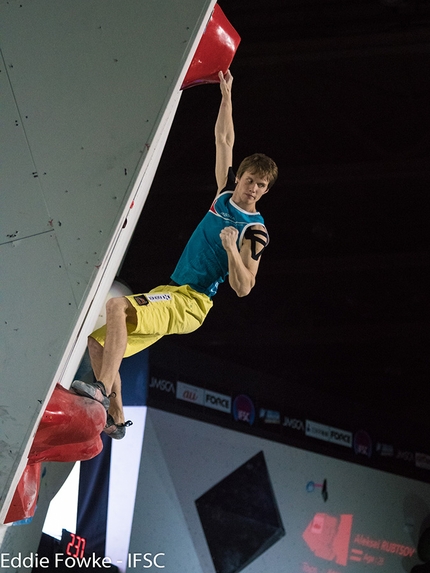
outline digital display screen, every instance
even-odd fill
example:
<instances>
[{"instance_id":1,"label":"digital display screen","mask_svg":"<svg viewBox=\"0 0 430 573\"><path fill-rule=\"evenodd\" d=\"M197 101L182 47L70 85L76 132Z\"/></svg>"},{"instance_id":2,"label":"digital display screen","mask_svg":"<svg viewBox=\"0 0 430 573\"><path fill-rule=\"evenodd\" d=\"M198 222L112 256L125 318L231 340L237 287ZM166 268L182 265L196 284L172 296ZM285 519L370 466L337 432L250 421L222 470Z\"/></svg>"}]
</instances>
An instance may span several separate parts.
<instances>
[{"instance_id":1,"label":"digital display screen","mask_svg":"<svg viewBox=\"0 0 430 573\"><path fill-rule=\"evenodd\" d=\"M84 557L86 544L86 539L76 534L63 529L62 531L61 546L64 552L65 556L81 559Z\"/></svg>"},{"instance_id":2,"label":"digital display screen","mask_svg":"<svg viewBox=\"0 0 430 573\"><path fill-rule=\"evenodd\" d=\"M416 553L416 549L413 545L401 543L383 538L373 538L361 533L353 533L354 516L350 514L332 515L322 512L315 514L303 533L302 537L313 554L321 560L333 563L330 571L340 570L338 566L343 569L349 565L363 564L367 569L371 565L378 567L395 567L396 558L412 558ZM318 569L317 565L309 565L306 561L301 568L308 573L317 573Z\"/></svg>"}]
</instances>

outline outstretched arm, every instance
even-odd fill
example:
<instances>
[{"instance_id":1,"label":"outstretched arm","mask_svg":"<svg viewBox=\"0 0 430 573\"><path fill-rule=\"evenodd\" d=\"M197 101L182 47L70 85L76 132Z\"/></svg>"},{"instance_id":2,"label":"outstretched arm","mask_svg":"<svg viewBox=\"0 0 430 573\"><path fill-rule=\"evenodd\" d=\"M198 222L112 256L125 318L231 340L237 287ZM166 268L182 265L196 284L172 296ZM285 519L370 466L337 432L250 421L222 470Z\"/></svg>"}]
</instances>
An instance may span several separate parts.
<instances>
[{"instance_id":1,"label":"outstretched arm","mask_svg":"<svg viewBox=\"0 0 430 573\"><path fill-rule=\"evenodd\" d=\"M228 170L232 165L233 148L235 135L232 114L232 107L231 92L233 77L228 69L225 75L219 71L220 86L222 97L218 115L215 126L216 161L215 166L215 172L218 189L218 193L224 188L227 182Z\"/></svg>"}]
</instances>

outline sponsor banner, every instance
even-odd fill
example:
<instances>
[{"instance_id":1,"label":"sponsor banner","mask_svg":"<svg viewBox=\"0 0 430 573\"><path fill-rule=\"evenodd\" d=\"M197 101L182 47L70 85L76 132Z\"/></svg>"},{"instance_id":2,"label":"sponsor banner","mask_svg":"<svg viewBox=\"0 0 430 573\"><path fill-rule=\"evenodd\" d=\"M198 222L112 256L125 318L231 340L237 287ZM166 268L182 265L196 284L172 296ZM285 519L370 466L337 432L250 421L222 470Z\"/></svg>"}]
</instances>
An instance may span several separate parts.
<instances>
[{"instance_id":1,"label":"sponsor banner","mask_svg":"<svg viewBox=\"0 0 430 573\"><path fill-rule=\"evenodd\" d=\"M259 410L259 419L262 424L267 425L265 424L274 425L279 425L281 422L281 415L279 411L269 409L261 408Z\"/></svg>"},{"instance_id":2,"label":"sponsor banner","mask_svg":"<svg viewBox=\"0 0 430 573\"><path fill-rule=\"evenodd\" d=\"M413 452L408 450L398 449L397 449L395 457L396 460L399 460L408 463L412 463L415 461L415 457Z\"/></svg>"},{"instance_id":3,"label":"sponsor banner","mask_svg":"<svg viewBox=\"0 0 430 573\"><path fill-rule=\"evenodd\" d=\"M305 431L305 435L307 436L326 441L329 441L330 433L330 428L329 426L318 423L312 421L306 420Z\"/></svg>"},{"instance_id":4,"label":"sponsor banner","mask_svg":"<svg viewBox=\"0 0 430 573\"><path fill-rule=\"evenodd\" d=\"M215 392L208 390L204 390L204 405L209 408L210 408L230 414L231 410L231 397L226 395Z\"/></svg>"},{"instance_id":5,"label":"sponsor banner","mask_svg":"<svg viewBox=\"0 0 430 573\"><path fill-rule=\"evenodd\" d=\"M155 392L159 396L163 395L164 398L169 399L175 398L230 414L231 410L231 396L209 390L179 381L175 382L156 376L151 376L149 382L149 389L152 396Z\"/></svg>"},{"instance_id":6,"label":"sponsor banner","mask_svg":"<svg viewBox=\"0 0 430 573\"><path fill-rule=\"evenodd\" d=\"M167 380L153 376L150 378L149 387L151 389L155 389L161 392L165 392L166 393L175 395L176 393L175 387L175 383L169 380Z\"/></svg>"},{"instance_id":7,"label":"sponsor banner","mask_svg":"<svg viewBox=\"0 0 430 573\"><path fill-rule=\"evenodd\" d=\"M231 397L227 395L216 392L182 382L178 381L176 384L176 398L182 400L222 412L230 414L231 410Z\"/></svg>"},{"instance_id":8,"label":"sponsor banner","mask_svg":"<svg viewBox=\"0 0 430 573\"><path fill-rule=\"evenodd\" d=\"M428 470L430 470L430 455L422 453L416 452L415 455L415 463L416 467Z\"/></svg>"},{"instance_id":9,"label":"sponsor banner","mask_svg":"<svg viewBox=\"0 0 430 573\"><path fill-rule=\"evenodd\" d=\"M161 376L150 376L148 386L148 397L149 399L153 398L157 400L161 400L164 402L174 402L176 399L176 383Z\"/></svg>"},{"instance_id":10,"label":"sponsor banner","mask_svg":"<svg viewBox=\"0 0 430 573\"><path fill-rule=\"evenodd\" d=\"M303 432L304 434L305 430L305 423L302 419L293 417L290 417L285 415L283 418L282 426L287 429L295 431Z\"/></svg>"},{"instance_id":11,"label":"sponsor banner","mask_svg":"<svg viewBox=\"0 0 430 573\"><path fill-rule=\"evenodd\" d=\"M182 400L192 403L200 405L204 405L204 389L194 386L178 381L176 385L176 398Z\"/></svg>"},{"instance_id":12,"label":"sponsor banner","mask_svg":"<svg viewBox=\"0 0 430 573\"><path fill-rule=\"evenodd\" d=\"M394 446L390 444L387 444L379 442L376 445L375 451L382 457L393 457L394 455Z\"/></svg>"},{"instance_id":13,"label":"sponsor banner","mask_svg":"<svg viewBox=\"0 0 430 573\"><path fill-rule=\"evenodd\" d=\"M312 421L306 419L305 434L308 436L317 439L344 446L352 449L353 436L352 433L341 429L335 428Z\"/></svg>"},{"instance_id":14,"label":"sponsor banner","mask_svg":"<svg viewBox=\"0 0 430 573\"><path fill-rule=\"evenodd\" d=\"M253 401L247 396L243 394L236 396L233 403L233 414L234 420L246 423L253 425L255 418L255 407Z\"/></svg>"},{"instance_id":15,"label":"sponsor banner","mask_svg":"<svg viewBox=\"0 0 430 573\"><path fill-rule=\"evenodd\" d=\"M372 441L369 435L366 431L361 429L355 433L354 440L354 450L356 454L360 455L364 455L370 458L372 454Z\"/></svg>"},{"instance_id":16,"label":"sponsor banner","mask_svg":"<svg viewBox=\"0 0 430 573\"><path fill-rule=\"evenodd\" d=\"M330 437L329 441L352 449L353 441L353 433L341 429L335 428L330 428Z\"/></svg>"},{"instance_id":17,"label":"sponsor banner","mask_svg":"<svg viewBox=\"0 0 430 573\"><path fill-rule=\"evenodd\" d=\"M286 408L287 412L275 402L258 403L258 408L252 398L245 394L233 394L225 393L213 390L176 380L172 375L162 370L150 376L148 383L148 397L154 399L159 407L161 402L172 405L176 400L190 404L195 404L200 412L199 417L204 410L212 420L217 416L227 419L230 415L231 427L239 429L237 423L241 423L243 429L252 427L257 436L276 435L287 443L294 440L294 445L305 448L317 449L320 440L320 450L329 455L327 445L332 443L339 457L343 451L345 459L350 459L351 448L355 456L372 460L375 468L379 467L400 475L421 476L423 480L430 470L430 453L426 453L425 445L408 445L407 441L397 444L395 438L391 439L385 427L383 436L375 436L374 442L367 430L361 429L352 433L335 425L336 416L333 416L333 425L324 424L306 418L306 411Z\"/></svg>"}]
</instances>

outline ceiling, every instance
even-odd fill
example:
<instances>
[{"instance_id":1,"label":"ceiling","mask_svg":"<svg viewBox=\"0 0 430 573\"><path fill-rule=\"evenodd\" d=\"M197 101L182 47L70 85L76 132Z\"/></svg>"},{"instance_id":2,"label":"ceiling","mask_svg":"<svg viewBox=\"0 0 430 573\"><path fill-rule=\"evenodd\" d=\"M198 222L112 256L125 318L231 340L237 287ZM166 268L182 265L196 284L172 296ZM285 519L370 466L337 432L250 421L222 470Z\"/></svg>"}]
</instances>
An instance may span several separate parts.
<instances>
[{"instance_id":1,"label":"ceiling","mask_svg":"<svg viewBox=\"0 0 430 573\"><path fill-rule=\"evenodd\" d=\"M272 240L262 259L256 285L250 296L239 299L227 285L222 285L203 328L188 336L175 337L175 343L228 359L292 382L322 389L329 394L356 401L430 427L430 258L429 254L430 112L430 4L422 0L220 0L220 6L243 39L232 63L234 115L236 135L234 168L244 156L260 150L274 158L281 170L278 182L259 204ZM185 90L153 185L120 274L137 293L167 281L188 238L208 207L215 193L213 129L220 99L218 85L203 85Z\"/></svg>"}]
</instances>

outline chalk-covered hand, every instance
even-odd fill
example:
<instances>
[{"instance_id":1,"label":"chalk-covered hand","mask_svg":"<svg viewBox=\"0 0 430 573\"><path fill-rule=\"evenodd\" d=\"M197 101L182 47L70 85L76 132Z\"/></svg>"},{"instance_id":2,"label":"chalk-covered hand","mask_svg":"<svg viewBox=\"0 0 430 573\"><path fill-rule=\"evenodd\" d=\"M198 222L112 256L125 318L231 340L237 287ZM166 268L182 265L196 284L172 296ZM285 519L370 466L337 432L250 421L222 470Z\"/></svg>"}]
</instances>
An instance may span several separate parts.
<instances>
[{"instance_id":1,"label":"chalk-covered hand","mask_svg":"<svg viewBox=\"0 0 430 573\"><path fill-rule=\"evenodd\" d=\"M223 246L226 251L230 251L234 249L237 249L236 244L238 237L238 231L235 227L229 226L224 228L223 228L220 234L221 241Z\"/></svg>"}]
</instances>

